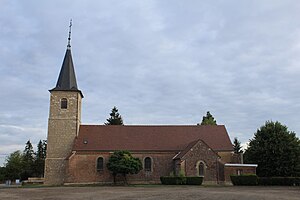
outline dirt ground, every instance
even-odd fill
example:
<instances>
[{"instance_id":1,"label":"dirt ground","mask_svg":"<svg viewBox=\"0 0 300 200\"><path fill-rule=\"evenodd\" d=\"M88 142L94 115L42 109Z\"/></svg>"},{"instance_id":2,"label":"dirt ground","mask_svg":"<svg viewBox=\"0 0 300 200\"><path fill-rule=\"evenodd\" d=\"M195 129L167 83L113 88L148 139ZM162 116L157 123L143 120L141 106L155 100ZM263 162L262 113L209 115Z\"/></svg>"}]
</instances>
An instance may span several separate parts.
<instances>
[{"instance_id":1,"label":"dirt ground","mask_svg":"<svg viewBox=\"0 0 300 200\"><path fill-rule=\"evenodd\" d=\"M278 199L283 200L300 200L300 187L219 187L213 186L209 187L199 186L143 186L115 187L93 186L95 187L52 187L30 188L0 188L0 200L41 200L39 199L47 200L75 200L79 199L90 200L128 200L132 199L151 200L163 199L182 200L199 200L203 199L210 200L268 200L274 200Z\"/></svg>"}]
</instances>

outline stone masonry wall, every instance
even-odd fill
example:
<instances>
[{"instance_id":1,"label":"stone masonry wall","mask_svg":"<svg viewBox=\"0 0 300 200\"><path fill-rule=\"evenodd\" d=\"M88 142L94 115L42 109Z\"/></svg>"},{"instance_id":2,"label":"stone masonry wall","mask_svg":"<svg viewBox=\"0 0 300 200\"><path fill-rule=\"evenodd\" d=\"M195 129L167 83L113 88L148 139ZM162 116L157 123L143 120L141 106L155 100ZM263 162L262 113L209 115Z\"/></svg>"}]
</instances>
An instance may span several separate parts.
<instances>
[{"instance_id":1,"label":"stone masonry wall","mask_svg":"<svg viewBox=\"0 0 300 200\"><path fill-rule=\"evenodd\" d=\"M67 160L63 159L57 159L49 158L51 159L46 159L45 166L45 184L50 185L58 185L62 184L65 180L66 171L65 171L67 164Z\"/></svg>"},{"instance_id":2,"label":"stone masonry wall","mask_svg":"<svg viewBox=\"0 0 300 200\"><path fill-rule=\"evenodd\" d=\"M239 166L225 166L224 174L225 178L226 183L227 182L231 182L230 175L238 175L238 171L240 171L240 174L256 174L256 167L252 167L244 166L243 167Z\"/></svg>"},{"instance_id":3,"label":"stone masonry wall","mask_svg":"<svg viewBox=\"0 0 300 200\"><path fill-rule=\"evenodd\" d=\"M66 159L70 156L74 140L78 132L80 121L81 113L80 115L81 105L81 96L79 92L74 91L51 91L50 104L50 110L48 123L47 152L45 168L45 184L52 185L56 185L63 184L65 179L66 165ZM68 100L67 109L61 109L61 98L65 98Z\"/></svg>"},{"instance_id":4,"label":"stone masonry wall","mask_svg":"<svg viewBox=\"0 0 300 200\"><path fill-rule=\"evenodd\" d=\"M200 140L195 146L190 149L185 156L183 156L181 160L185 160L185 172L186 176L199 176L199 171L198 167L200 162L202 162L205 164L204 177L204 181L209 182L214 182L218 181L218 155L210 148L204 143Z\"/></svg>"},{"instance_id":5,"label":"stone masonry wall","mask_svg":"<svg viewBox=\"0 0 300 200\"><path fill-rule=\"evenodd\" d=\"M231 151L219 151L218 154L221 158L221 161L224 163L234 163L236 162L232 162L233 152Z\"/></svg>"}]
</instances>

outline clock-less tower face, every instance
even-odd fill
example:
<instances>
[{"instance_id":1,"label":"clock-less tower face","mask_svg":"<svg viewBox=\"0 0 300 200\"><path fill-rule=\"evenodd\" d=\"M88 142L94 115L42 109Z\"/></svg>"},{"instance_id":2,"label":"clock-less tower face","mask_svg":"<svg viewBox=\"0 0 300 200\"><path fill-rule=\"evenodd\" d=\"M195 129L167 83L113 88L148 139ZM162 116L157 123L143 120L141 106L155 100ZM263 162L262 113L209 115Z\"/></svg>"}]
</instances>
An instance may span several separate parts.
<instances>
[{"instance_id":1,"label":"clock-less tower face","mask_svg":"<svg viewBox=\"0 0 300 200\"><path fill-rule=\"evenodd\" d=\"M45 174L45 184L56 185L63 184L65 178L67 159L70 155L72 151L74 140L78 133L80 123L81 103L82 98L80 92L64 91L52 91L50 99L50 111L48 125L47 152Z\"/></svg>"}]
</instances>

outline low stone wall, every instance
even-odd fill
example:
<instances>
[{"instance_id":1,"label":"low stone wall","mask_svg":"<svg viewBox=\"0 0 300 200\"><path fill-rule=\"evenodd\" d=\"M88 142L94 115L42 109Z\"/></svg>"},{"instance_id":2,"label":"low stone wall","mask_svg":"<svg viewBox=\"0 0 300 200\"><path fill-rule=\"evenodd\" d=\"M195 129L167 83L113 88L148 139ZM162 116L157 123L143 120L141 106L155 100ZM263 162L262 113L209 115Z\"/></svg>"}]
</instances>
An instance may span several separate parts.
<instances>
[{"instance_id":1,"label":"low stone wall","mask_svg":"<svg viewBox=\"0 0 300 200\"><path fill-rule=\"evenodd\" d=\"M257 165L255 164L232 164L226 163L224 166L224 172L225 182L227 183L231 183L230 175L234 175L249 174L256 174L256 169Z\"/></svg>"},{"instance_id":2,"label":"low stone wall","mask_svg":"<svg viewBox=\"0 0 300 200\"><path fill-rule=\"evenodd\" d=\"M44 178L34 177L29 177L28 180L22 182L22 184L44 184Z\"/></svg>"}]
</instances>

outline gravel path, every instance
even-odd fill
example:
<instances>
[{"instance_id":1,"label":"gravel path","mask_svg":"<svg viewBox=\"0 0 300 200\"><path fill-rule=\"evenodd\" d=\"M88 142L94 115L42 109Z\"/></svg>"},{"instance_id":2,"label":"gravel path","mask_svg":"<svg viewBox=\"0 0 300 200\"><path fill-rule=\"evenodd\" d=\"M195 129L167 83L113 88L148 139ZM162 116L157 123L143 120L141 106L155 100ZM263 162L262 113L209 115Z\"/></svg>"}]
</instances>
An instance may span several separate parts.
<instances>
[{"instance_id":1,"label":"gravel path","mask_svg":"<svg viewBox=\"0 0 300 200\"><path fill-rule=\"evenodd\" d=\"M151 200L161 199L162 200L166 199L179 200L199 200L203 199L210 200L274 200L278 199L283 200L300 200L300 187L220 187L186 186L141 186L119 187L109 187L100 186L96 187L52 187L30 188L0 188L0 200L41 200L39 199L47 200L75 200L79 199L90 200L128 200L132 199Z\"/></svg>"}]
</instances>

